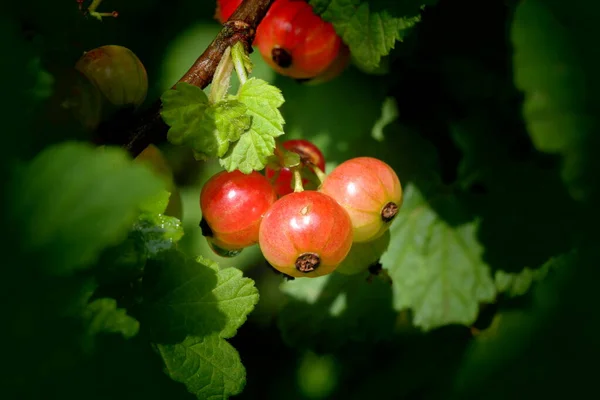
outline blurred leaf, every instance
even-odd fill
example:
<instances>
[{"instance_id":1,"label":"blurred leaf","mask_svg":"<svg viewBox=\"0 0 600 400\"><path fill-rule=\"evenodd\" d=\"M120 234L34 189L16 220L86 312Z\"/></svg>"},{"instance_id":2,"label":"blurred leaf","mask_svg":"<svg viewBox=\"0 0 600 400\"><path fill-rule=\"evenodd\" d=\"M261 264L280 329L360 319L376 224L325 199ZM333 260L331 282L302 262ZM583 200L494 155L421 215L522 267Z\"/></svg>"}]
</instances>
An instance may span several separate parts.
<instances>
[{"instance_id":1,"label":"blurred leaf","mask_svg":"<svg viewBox=\"0 0 600 400\"><path fill-rule=\"evenodd\" d=\"M118 243L124 239L139 209L140 204L163 189L164 183L144 167L132 163L123 150L114 148L96 149L90 145L78 143L65 143L47 148L17 174L11 190L11 219L22 235L21 250L24 254L40 256L44 261L43 268L52 273L65 275L92 264L104 248Z\"/></svg>"},{"instance_id":2,"label":"blurred leaf","mask_svg":"<svg viewBox=\"0 0 600 400\"><path fill-rule=\"evenodd\" d=\"M341 162L353 156L364 155L366 151L379 152L383 150L399 151L393 147L387 149L369 135L380 118L390 83L381 77L362 74L354 68L348 68L342 75L331 81L315 86L305 86L285 77L278 77L275 83L283 92L286 100L282 108L282 113L286 121L285 125L286 139L297 138L307 139L317 145L326 157L327 162Z\"/></svg>"},{"instance_id":3,"label":"blurred leaf","mask_svg":"<svg viewBox=\"0 0 600 400\"><path fill-rule=\"evenodd\" d=\"M86 331L83 340L84 349L89 352L93 350L95 338L98 334L105 333L119 333L126 339L134 337L139 332L139 324L137 320L128 315L125 309L117 308L117 301L111 298L101 298L95 300L88 304L83 314L84 322L86 326Z\"/></svg>"},{"instance_id":4,"label":"blurred leaf","mask_svg":"<svg viewBox=\"0 0 600 400\"><path fill-rule=\"evenodd\" d=\"M180 240L184 233L183 228L179 219L161 214L143 214L134 225L134 231L139 233L144 244L147 257L156 257L160 252L169 250L174 248L176 243Z\"/></svg>"},{"instance_id":5,"label":"blurred leaf","mask_svg":"<svg viewBox=\"0 0 600 400\"><path fill-rule=\"evenodd\" d=\"M11 133L3 135L3 157L0 157L0 167L2 167L29 146L35 140L29 129L35 112L42 101L48 98L52 91L53 79L41 65L39 55L35 52L35 48L32 44L25 41L20 27L17 21L11 20L5 14L0 19L0 34L3 39L0 43L0 50L5 54L12 54L0 66L0 73L5 77L11 77L6 79L3 86L7 93L11 93L10 101L6 100L2 104L1 113L5 131Z\"/></svg>"},{"instance_id":6,"label":"blurred leaf","mask_svg":"<svg viewBox=\"0 0 600 400\"><path fill-rule=\"evenodd\" d=\"M597 147L600 143L598 139L597 100L589 97L594 83L598 83L595 77L600 60L598 52L591 37L598 31L597 25L591 19L579 14L576 7L566 7L557 2L533 0L519 3L516 8L510 33L515 52L513 59L515 85L524 92L523 115L533 142L538 150L563 155L562 176L574 198L585 199L591 191L599 189L596 184L590 184L595 178L593 173L598 167L597 161L586 154L588 149ZM576 14L579 20L570 19Z\"/></svg>"},{"instance_id":7,"label":"blurred leaf","mask_svg":"<svg viewBox=\"0 0 600 400\"><path fill-rule=\"evenodd\" d=\"M556 268L565 267L565 259L569 259L565 256L561 256L552 258L537 269L524 268L520 273L508 273L501 270L496 271L495 278L496 287L499 293L505 293L510 297L522 296L527 293L533 284L534 283L543 279L547 276L550 271Z\"/></svg>"},{"instance_id":8,"label":"blurred leaf","mask_svg":"<svg viewBox=\"0 0 600 400\"><path fill-rule=\"evenodd\" d=\"M377 341L391 336L396 316L392 306L392 295L390 286L382 280L377 279L367 283L368 273L365 272L353 275L344 275L335 273L316 278L298 279L283 283L280 288L290 299L279 313L278 324L285 341L290 345L300 348L311 348L321 351L333 350L350 341Z\"/></svg>"},{"instance_id":9,"label":"blurred leaf","mask_svg":"<svg viewBox=\"0 0 600 400\"><path fill-rule=\"evenodd\" d=\"M384 234L375 240L369 242L357 243L353 243L350 251L346 257L338 267L336 268L335 273L339 273L349 275L360 273L366 270L372 265L378 262L383 254L387 251L390 241L390 233L388 229Z\"/></svg>"},{"instance_id":10,"label":"blurred leaf","mask_svg":"<svg viewBox=\"0 0 600 400\"><path fill-rule=\"evenodd\" d=\"M388 271L393 280L394 294L394 308L399 311L410 308L414 313L413 323L425 331L449 324L471 325L477 318L480 303L493 301L497 293L488 267L481 258L483 249L476 239L477 221L464 223L454 226L443 220L425 200L416 187L411 184L405 188L404 204L391 227L391 239L388 251L382 257L381 262ZM466 212L456 198L441 195L434 201L451 215L459 217Z\"/></svg>"},{"instance_id":11,"label":"blurred leaf","mask_svg":"<svg viewBox=\"0 0 600 400\"><path fill-rule=\"evenodd\" d=\"M236 350L226 341L225 342L217 333L202 337L187 337L181 344L167 345L158 345L158 350L166 365L166 373L174 380L185 384L189 392L194 393L199 400L207 399L224 400L241 392L245 385L246 380L244 367Z\"/></svg>"},{"instance_id":12,"label":"blurred leaf","mask_svg":"<svg viewBox=\"0 0 600 400\"><path fill-rule=\"evenodd\" d=\"M542 394L546 397L584 395L593 385L593 372L586 367L585 360L598 355L598 344L597 335L598 321L592 288L598 277L595 245L587 248L585 258L575 253L566 254L555 259L559 266L551 276L534 287L530 305L524 308L503 310L497 314L491 326L480 334L470 345L453 383L455 391L453 398L468 399L480 399L483 393L493 393L492 399L500 399L519 393L528 397ZM549 378L558 380L561 384L548 386Z\"/></svg>"},{"instance_id":13,"label":"blurred leaf","mask_svg":"<svg viewBox=\"0 0 600 400\"><path fill-rule=\"evenodd\" d=\"M355 62L358 66L367 71L376 70L379 66L381 57L389 54L390 50L394 48L396 41L403 41L407 31L420 20L419 12L422 5L427 4L434 4L437 0L399 0L394 2L383 0L370 1L358 0L311 0L310 3L325 21L332 22L338 34L349 47Z\"/></svg>"},{"instance_id":14,"label":"blurred leaf","mask_svg":"<svg viewBox=\"0 0 600 400\"><path fill-rule=\"evenodd\" d=\"M275 144L275 138L284 134L283 128L284 120L279 110L284 103L284 99L279 88L275 87L260 79L251 78L240 87L238 94L235 98L248 107L247 114L252 117L252 124L249 130L243 133L240 140L231 145L228 151L220 161L222 166L228 171L239 170L247 174L255 170L262 170L268 164L268 157L274 154Z\"/></svg>"},{"instance_id":15,"label":"blurred leaf","mask_svg":"<svg viewBox=\"0 0 600 400\"><path fill-rule=\"evenodd\" d=\"M192 260L177 251L164 252L155 260L148 261L144 278L145 307L144 312L145 322L149 323L157 342L166 343L183 340L186 335L203 336L218 333L219 337L228 338L234 336L236 331L246 320L246 316L254 307L258 300L258 293L252 280L243 277L240 270L233 268L219 269L215 263L205 259Z\"/></svg>"},{"instance_id":16,"label":"blurred leaf","mask_svg":"<svg viewBox=\"0 0 600 400\"><path fill-rule=\"evenodd\" d=\"M451 128L453 137L463 154L458 173L459 184L469 193L464 204L481 218L477 235L484 248L483 258L493 271L502 270L510 273L519 272L525 267L537 268L553 256L571 250L574 240L574 231L580 211L569 195L555 168L538 153L528 153L527 158L515 156L515 149L526 149L527 142L523 143L516 134L505 127L499 129L495 119L472 116L467 120L454 124Z\"/></svg>"},{"instance_id":17,"label":"blurred leaf","mask_svg":"<svg viewBox=\"0 0 600 400\"><path fill-rule=\"evenodd\" d=\"M303 393L310 399L318 399L329 398L334 391L338 383L336 360L330 356L320 356L312 352L308 351L301 358L297 373L297 377L298 385Z\"/></svg>"},{"instance_id":18,"label":"blurred leaf","mask_svg":"<svg viewBox=\"0 0 600 400\"><path fill-rule=\"evenodd\" d=\"M148 203L136 222L134 223L132 233L135 239L141 241L141 247L145 248L144 257L156 257L159 252L172 249L184 234L183 228L179 219L164 214L169 202L170 192L163 191L160 197L152 203Z\"/></svg>"}]
</instances>

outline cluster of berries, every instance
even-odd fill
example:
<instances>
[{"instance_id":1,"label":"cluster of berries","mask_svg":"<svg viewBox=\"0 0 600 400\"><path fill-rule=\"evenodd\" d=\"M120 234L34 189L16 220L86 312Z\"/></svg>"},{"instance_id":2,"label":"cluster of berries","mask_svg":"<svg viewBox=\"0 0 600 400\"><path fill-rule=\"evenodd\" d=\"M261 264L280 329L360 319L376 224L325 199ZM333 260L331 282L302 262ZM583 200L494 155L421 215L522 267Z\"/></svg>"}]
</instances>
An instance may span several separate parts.
<instances>
[{"instance_id":1,"label":"cluster of berries","mask_svg":"<svg viewBox=\"0 0 600 400\"><path fill-rule=\"evenodd\" d=\"M323 20L305 0L275 0L257 29L253 45L257 47L266 63L280 74L302 81L309 81L314 84L328 81L336 77L343 71L350 61L350 52L348 48L337 34L332 24ZM242 2L242 0L218 0L215 18L222 23L228 20Z\"/></svg>"},{"instance_id":2,"label":"cluster of berries","mask_svg":"<svg viewBox=\"0 0 600 400\"><path fill-rule=\"evenodd\" d=\"M398 176L392 168L381 160L369 157L358 157L343 162L327 175L324 171L325 160L320 150L313 144L304 140L292 140L279 145L276 153L281 161L287 152L296 152L300 157L300 164L288 169L283 162L278 166L267 167L264 175L255 171L247 175L236 170L232 172L223 171L216 174L205 183L200 194L200 205L203 217L200 226L211 248L219 255L227 257L235 256L245 248L258 243L263 255L270 265L284 274L293 277L316 277L330 274L344 261L354 243L363 243L375 241L387 231L402 204L402 189ZM313 189L304 189L305 185L312 185Z\"/></svg>"}]
</instances>

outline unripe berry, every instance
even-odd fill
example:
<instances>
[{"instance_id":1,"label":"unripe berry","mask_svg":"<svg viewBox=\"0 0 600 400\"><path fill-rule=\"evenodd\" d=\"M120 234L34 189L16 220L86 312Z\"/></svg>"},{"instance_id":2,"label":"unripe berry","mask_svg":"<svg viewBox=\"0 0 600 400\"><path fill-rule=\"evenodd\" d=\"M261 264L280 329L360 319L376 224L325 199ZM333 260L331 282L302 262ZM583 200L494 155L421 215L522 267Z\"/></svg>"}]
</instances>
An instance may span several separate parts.
<instances>
[{"instance_id":1,"label":"unripe berry","mask_svg":"<svg viewBox=\"0 0 600 400\"><path fill-rule=\"evenodd\" d=\"M75 67L89 78L110 102L117 106L123 106L132 105L137 107L143 103L146 97L148 89L148 80L146 70L137 56L130 50L122 46L114 45L108 45L99 47L85 53L77 62Z\"/></svg>"}]
</instances>

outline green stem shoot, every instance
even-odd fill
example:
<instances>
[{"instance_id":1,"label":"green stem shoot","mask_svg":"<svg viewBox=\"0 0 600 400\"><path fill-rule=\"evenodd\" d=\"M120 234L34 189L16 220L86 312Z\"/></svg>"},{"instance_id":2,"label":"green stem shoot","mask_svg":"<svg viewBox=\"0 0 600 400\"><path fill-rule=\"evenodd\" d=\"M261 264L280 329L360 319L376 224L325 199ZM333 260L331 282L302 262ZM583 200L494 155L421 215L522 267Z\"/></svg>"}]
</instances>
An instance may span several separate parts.
<instances>
[{"instance_id":1,"label":"green stem shoot","mask_svg":"<svg viewBox=\"0 0 600 400\"><path fill-rule=\"evenodd\" d=\"M294 188L294 192L303 192L304 188L302 183L302 179L299 167L294 167L290 169L293 171Z\"/></svg>"},{"instance_id":2,"label":"green stem shoot","mask_svg":"<svg viewBox=\"0 0 600 400\"><path fill-rule=\"evenodd\" d=\"M244 49L242 42L237 42L233 47L231 54L232 55L233 63L235 69L240 82L240 87L245 84L248 79L248 75L247 66L248 61L246 60L247 56Z\"/></svg>"}]
</instances>

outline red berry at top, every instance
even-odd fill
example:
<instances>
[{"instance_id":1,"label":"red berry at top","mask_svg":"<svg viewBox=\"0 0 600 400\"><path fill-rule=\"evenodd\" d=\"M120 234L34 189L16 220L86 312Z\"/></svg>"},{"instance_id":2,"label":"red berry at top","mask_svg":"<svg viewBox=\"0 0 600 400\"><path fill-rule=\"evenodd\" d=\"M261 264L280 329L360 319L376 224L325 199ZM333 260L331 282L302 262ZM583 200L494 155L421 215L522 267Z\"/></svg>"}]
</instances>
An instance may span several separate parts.
<instances>
[{"instance_id":1,"label":"red berry at top","mask_svg":"<svg viewBox=\"0 0 600 400\"><path fill-rule=\"evenodd\" d=\"M294 277L316 277L330 274L345 259L352 245L352 227L350 218L347 213L337 202L327 195L314 191L303 191L289 194L279 199L269 210L265 215L260 226L259 239L259 245L263 255L274 268L287 275Z\"/></svg>"},{"instance_id":2,"label":"red berry at top","mask_svg":"<svg viewBox=\"0 0 600 400\"><path fill-rule=\"evenodd\" d=\"M314 166L318 167L321 171L325 172L325 158L319 148L309 141L302 139L284 141L281 145L285 150L297 153L300 157L301 163L301 174L306 175L306 170ZM278 195L283 196L293 192L292 184L293 180L293 174L290 169L284 167L277 171L268 167L265 171L267 178L272 178L279 174L273 184ZM304 187L306 190L311 182L307 179L303 178L302 181Z\"/></svg>"},{"instance_id":3,"label":"red berry at top","mask_svg":"<svg viewBox=\"0 0 600 400\"><path fill-rule=\"evenodd\" d=\"M402 189L398 176L390 166L382 161L371 157L359 157L346 161L335 168L325 179L321 187L320 191L332 197L349 213L353 227L353 238L355 242L366 242L374 240L381 236L389 227L401 206L403 197Z\"/></svg>"},{"instance_id":4,"label":"red berry at top","mask_svg":"<svg viewBox=\"0 0 600 400\"><path fill-rule=\"evenodd\" d=\"M200 197L200 203L203 219L210 229L208 240L212 245L225 250L239 250L257 243L259 235L259 227L263 216L276 200L277 196L273 188L264 176L255 171L248 175L236 170L232 172L223 171L216 174L205 183L202 189Z\"/></svg>"},{"instance_id":5,"label":"red berry at top","mask_svg":"<svg viewBox=\"0 0 600 400\"><path fill-rule=\"evenodd\" d=\"M216 10L215 17L221 24L227 21L233 13L239 6L242 2L242 0L217 0L217 6Z\"/></svg>"},{"instance_id":6,"label":"red berry at top","mask_svg":"<svg viewBox=\"0 0 600 400\"><path fill-rule=\"evenodd\" d=\"M282 75L288 76L296 79L312 79L323 73L333 64L344 45L331 23L325 21L315 14L312 7L305 0L276 0L272 5L257 29L255 44L258 48L264 60L275 70Z\"/></svg>"},{"instance_id":7,"label":"red berry at top","mask_svg":"<svg viewBox=\"0 0 600 400\"><path fill-rule=\"evenodd\" d=\"M331 23L325 21L315 14L312 7L304 0L275 0L257 29L253 45L257 46L264 60L276 71L281 74L295 79L308 81L315 84L326 82L338 76L350 62L350 51L337 34ZM222 23L228 20L243 0L218 0L215 18Z\"/></svg>"}]
</instances>

